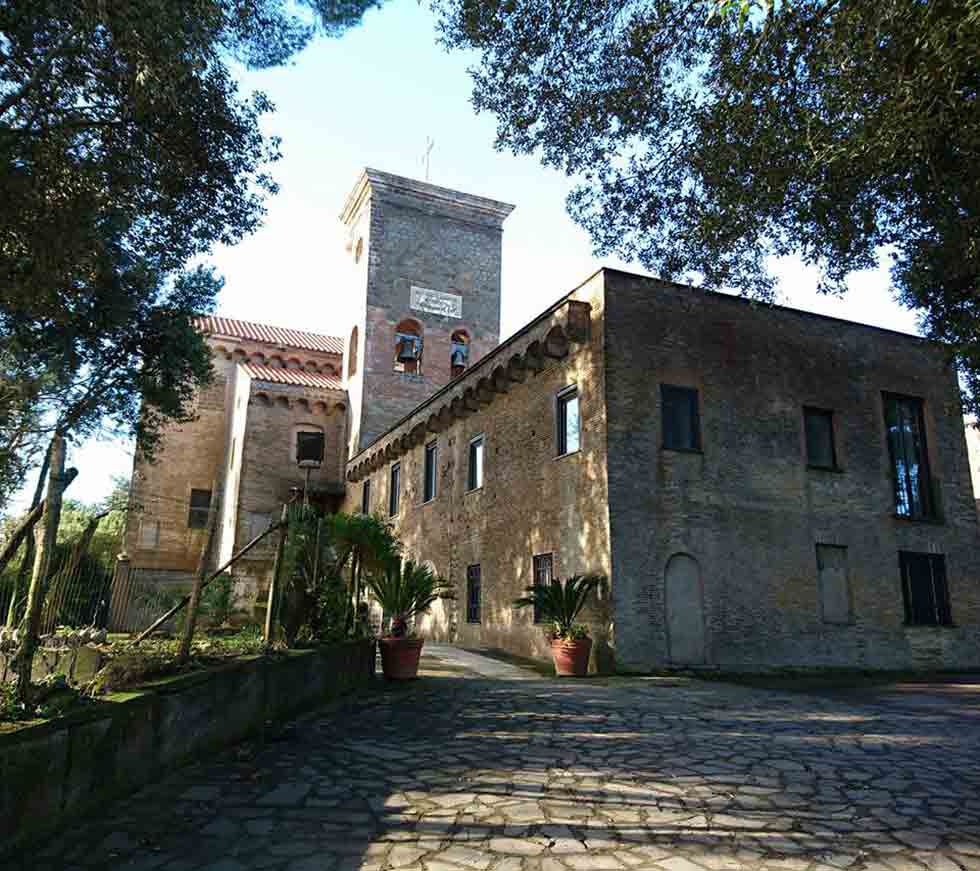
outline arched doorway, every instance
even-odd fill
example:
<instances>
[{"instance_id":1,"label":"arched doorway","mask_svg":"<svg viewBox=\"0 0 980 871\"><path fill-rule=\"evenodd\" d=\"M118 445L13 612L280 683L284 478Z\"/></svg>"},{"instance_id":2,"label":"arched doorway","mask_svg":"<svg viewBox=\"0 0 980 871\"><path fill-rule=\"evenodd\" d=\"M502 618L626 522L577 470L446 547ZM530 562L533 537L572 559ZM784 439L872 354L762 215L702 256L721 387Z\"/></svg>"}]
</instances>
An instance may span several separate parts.
<instances>
[{"instance_id":1,"label":"arched doorway","mask_svg":"<svg viewBox=\"0 0 980 871\"><path fill-rule=\"evenodd\" d=\"M699 565L693 557L679 552L669 559L665 573L665 592L667 623L668 655L672 664L695 665L705 663L705 636L703 594Z\"/></svg>"}]
</instances>

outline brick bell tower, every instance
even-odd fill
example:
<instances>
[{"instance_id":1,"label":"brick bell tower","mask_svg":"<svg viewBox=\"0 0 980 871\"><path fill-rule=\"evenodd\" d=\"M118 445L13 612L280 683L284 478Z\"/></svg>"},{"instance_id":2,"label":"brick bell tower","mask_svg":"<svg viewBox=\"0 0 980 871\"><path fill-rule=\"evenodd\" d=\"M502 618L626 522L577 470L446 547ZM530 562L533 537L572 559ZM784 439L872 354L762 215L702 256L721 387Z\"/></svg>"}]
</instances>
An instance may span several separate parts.
<instances>
[{"instance_id":1,"label":"brick bell tower","mask_svg":"<svg viewBox=\"0 0 980 871\"><path fill-rule=\"evenodd\" d=\"M415 407L495 347L499 343L502 223L514 207L507 204L366 168L348 198L340 218L345 226L359 307L346 341L344 370L351 410L350 455L355 455Z\"/></svg>"}]
</instances>

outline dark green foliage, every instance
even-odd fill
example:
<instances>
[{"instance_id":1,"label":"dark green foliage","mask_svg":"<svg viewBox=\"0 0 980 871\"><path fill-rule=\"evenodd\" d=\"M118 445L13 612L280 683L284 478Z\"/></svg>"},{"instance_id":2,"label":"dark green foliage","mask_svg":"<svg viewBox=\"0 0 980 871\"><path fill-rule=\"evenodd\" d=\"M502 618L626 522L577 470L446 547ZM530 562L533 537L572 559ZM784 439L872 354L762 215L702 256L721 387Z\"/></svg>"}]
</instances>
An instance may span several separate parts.
<instances>
[{"instance_id":1,"label":"dark green foliage","mask_svg":"<svg viewBox=\"0 0 980 871\"><path fill-rule=\"evenodd\" d=\"M431 605L439 599L452 599L455 594L452 586L427 566L410 560L395 559L389 562L382 570L371 573L367 578L367 588L390 620L390 634L394 637L403 637L407 632L407 624L409 620L427 611Z\"/></svg>"},{"instance_id":2,"label":"dark green foliage","mask_svg":"<svg viewBox=\"0 0 980 871\"><path fill-rule=\"evenodd\" d=\"M588 637L585 627L575 622L592 594L606 587L606 577L597 575L574 575L563 581L554 577L549 584L531 586L526 588L526 595L513 601L514 608L535 607L542 620L552 624L552 637L558 639L574 639Z\"/></svg>"},{"instance_id":3,"label":"dark green foliage","mask_svg":"<svg viewBox=\"0 0 980 871\"><path fill-rule=\"evenodd\" d=\"M136 435L139 449L151 457L164 422L188 420L193 395L210 380L209 354L191 319L212 309L221 281L204 267L187 270L187 263L219 244L233 244L254 231L263 219L265 198L277 190L267 168L280 156L278 139L263 134L259 121L274 108L264 94L240 95L230 64L235 59L253 68L283 64L318 32L339 34L379 1L191 0L185 2L74 0L0 0L0 333L5 339L0 367L0 493L17 484L55 423L78 439L109 423L122 433Z\"/></svg>"},{"instance_id":4,"label":"dark green foliage","mask_svg":"<svg viewBox=\"0 0 980 871\"><path fill-rule=\"evenodd\" d=\"M234 603L234 586L232 577L226 573L211 581L202 591L199 609L199 616L203 618L205 622L212 626L220 626L226 622L232 614Z\"/></svg>"},{"instance_id":5,"label":"dark green foliage","mask_svg":"<svg viewBox=\"0 0 980 871\"><path fill-rule=\"evenodd\" d=\"M313 509L295 505L290 508L289 523L282 573L282 608L280 615L287 644L306 638L319 641L334 640L361 630L355 620L355 603L361 600L361 573L377 570L400 552L400 546L388 521L367 515L338 513L320 517Z\"/></svg>"},{"instance_id":6,"label":"dark green foliage","mask_svg":"<svg viewBox=\"0 0 980 871\"><path fill-rule=\"evenodd\" d=\"M497 116L499 147L539 156L579 180L567 203L573 217L590 232L598 255L616 252L662 275L770 299L776 289L767 258L795 253L820 271L822 291L841 293L848 273L873 267L882 248L893 256L892 278L904 304L922 309L926 334L951 344L977 406L980 369L980 4L975 0L921 3L908 0L796 1L782 4L722 1L720 7L744 6L750 15L710 15L715 2L679 4L665 0L580 0L560 4L545 0L436 0L447 45L478 50L473 103Z\"/></svg>"}]
</instances>

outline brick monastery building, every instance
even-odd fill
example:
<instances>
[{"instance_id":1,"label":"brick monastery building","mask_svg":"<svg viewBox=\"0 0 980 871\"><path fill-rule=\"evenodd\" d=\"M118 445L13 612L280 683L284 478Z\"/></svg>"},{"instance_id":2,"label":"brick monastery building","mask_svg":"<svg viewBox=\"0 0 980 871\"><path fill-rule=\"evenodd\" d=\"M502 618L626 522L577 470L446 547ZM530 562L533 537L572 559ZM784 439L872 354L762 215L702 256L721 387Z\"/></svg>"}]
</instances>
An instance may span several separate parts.
<instances>
[{"instance_id":1,"label":"brick monastery building","mask_svg":"<svg viewBox=\"0 0 980 871\"><path fill-rule=\"evenodd\" d=\"M213 351L217 378L199 401L199 419L170 433L158 464L134 469L134 500L144 508L126 532L131 564L160 583L187 584L199 556L210 503L220 493L217 559L224 560L265 527L303 480L296 449L305 433L323 434L324 464L311 475L311 497L330 510L371 511L392 518L409 554L430 562L457 587L457 600L438 604L419 628L430 637L546 657L546 640L530 611L513 611L510 602L532 581L590 571L609 575L611 589L590 619L598 668L648 669L672 665L723 666L967 667L980 665L980 548L957 380L940 347L912 336L607 269L595 273L503 343L499 341L502 224L513 207L499 202L367 169L342 209L359 315L337 337L215 317L201 321ZM234 574L240 605L260 608L274 550L262 544Z\"/></svg>"}]
</instances>

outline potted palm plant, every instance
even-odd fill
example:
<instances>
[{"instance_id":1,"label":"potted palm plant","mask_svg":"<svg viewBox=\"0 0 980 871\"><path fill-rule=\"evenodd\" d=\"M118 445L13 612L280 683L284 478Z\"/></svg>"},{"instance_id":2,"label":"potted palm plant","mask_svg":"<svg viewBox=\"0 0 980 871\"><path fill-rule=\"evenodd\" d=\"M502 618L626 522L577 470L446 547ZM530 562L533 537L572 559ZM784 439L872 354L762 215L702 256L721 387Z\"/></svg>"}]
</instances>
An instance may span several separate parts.
<instances>
[{"instance_id":1,"label":"potted palm plant","mask_svg":"<svg viewBox=\"0 0 980 871\"><path fill-rule=\"evenodd\" d=\"M535 607L542 620L551 623L549 635L553 660L557 674L561 676L583 676L587 674L592 642L586 626L575 622L591 594L605 586L606 577L598 575L575 575L565 581L555 578L548 584L537 585L526 588L526 595L515 600L513 604L516 608Z\"/></svg>"},{"instance_id":2,"label":"potted palm plant","mask_svg":"<svg viewBox=\"0 0 980 871\"><path fill-rule=\"evenodd\" d=\"M427 566L396 558L388 562L383 571L371 574L367 579L368 589L379 604L389 621L389 631L379 639L383 672L386 678L395 680L416 678L418 670L419 660L424 640L408 634L408 621L416 615L426 612L437 599L453 598L452 587Z\"/></svg>"}]
</instances>

